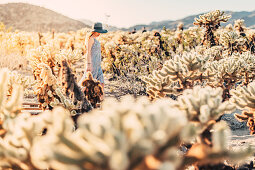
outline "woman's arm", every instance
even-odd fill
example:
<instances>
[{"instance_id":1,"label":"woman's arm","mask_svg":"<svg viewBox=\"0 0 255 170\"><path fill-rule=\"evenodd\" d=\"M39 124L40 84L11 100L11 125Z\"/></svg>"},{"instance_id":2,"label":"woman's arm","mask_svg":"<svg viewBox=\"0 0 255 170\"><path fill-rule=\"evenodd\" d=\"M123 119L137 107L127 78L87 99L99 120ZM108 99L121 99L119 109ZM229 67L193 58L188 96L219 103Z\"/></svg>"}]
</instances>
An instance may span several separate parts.
<instances>
[{"instance_id":1,"label":"woman's arm","mask_svg":"<svg viewBox=\"0 0 255 170\"><path fill-rule=\"evenodd\" d=\"M87 70L86 69L87 73L89 70L91 73L92 69L92 60L91 49L94 42L94 39L93 38L89 38L87 46L88 47L87 50L88 50L87 55L87 68L86 66Z\"/></svg>"}]
</instances>

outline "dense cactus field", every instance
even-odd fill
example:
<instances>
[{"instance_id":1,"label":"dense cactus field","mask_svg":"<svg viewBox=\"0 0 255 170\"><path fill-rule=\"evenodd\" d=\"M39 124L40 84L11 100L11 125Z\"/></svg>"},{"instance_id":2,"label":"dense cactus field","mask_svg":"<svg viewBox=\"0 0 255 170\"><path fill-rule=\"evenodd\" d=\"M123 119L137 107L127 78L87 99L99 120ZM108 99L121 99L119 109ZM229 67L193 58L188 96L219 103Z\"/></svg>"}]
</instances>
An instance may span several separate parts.
<instances>
[{"instance_id":1,"label":"dense cactus field","mask_svg":"<svg viewBox=\"0 0 255 170\"><path fill-rule=\"evenodd\" d=\"M236 150L228 145L231 135L231 131L227 123L220 119L222 115L231 113L237 109L241 109L242 113L234 115L238 121L246 122L251 134L255 134L255 72L255 31L245 27L243 20L236 20L234 25L221 26L221 22L227 22L231 16L225 15L223 11L216 10L195 18L193 27L186 28L180 23L174 31L166 29L132 33L120 31L111 32L100 35L99 39L102 49L102 67L107 80L105 89L92 76L90 72L80 86L78 82L85 70L86 56L85 40L90 30L84 29L74 32L64 33L52 32L44 33L13 31L6 29L3 24L0 28L0 132L0 169L46 169L131 170L141 170L202 169L211 169L238 168L254 155L255 149L248 145ZM41 111L35 114L24 110L23 103L29 100L38 103Z\"/></svg>"}]
</instances>

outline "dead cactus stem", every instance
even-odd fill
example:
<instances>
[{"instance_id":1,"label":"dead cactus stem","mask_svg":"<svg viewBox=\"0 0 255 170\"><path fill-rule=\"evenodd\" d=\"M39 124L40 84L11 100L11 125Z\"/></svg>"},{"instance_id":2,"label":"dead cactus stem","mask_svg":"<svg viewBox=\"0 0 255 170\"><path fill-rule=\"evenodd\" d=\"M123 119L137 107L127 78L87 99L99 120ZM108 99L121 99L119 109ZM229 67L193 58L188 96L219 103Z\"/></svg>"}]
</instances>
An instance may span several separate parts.
<instances>
[{"instance_id":1,"label":"dead cactus stem","mask_svg":"<svg viewBox=\"0 0 255 170\"><path fill-rule=\"evenodd\" d=\"M100 84L100 82L93 79L91 72L88 72L87 77L82 83L82 85L84 88L83 90L84 94L88 101L90 101L90 102L94 108L98 107L97 105L101 103L102 99L101 99L104 93L103 88Z\"/></svg>"},{"instance_id":2,"label":"dead cactus stem","mask_svg":"<svg viewBox=\"0 0 255 170\"><path fill-rule=\"evenodd\" d=\"M90 111L92 108L90 104L85 97L80 88L77 84L76 81L76 79L71 69L68 64L64 59L61 64L61 69L59 75L60 79L61 77L62 87L63 87L65 91L65 95L69 97L76 106L78 102L81 102L81 107L76 109L77 113L81 113Z\"/></svg>"}]
</instances>

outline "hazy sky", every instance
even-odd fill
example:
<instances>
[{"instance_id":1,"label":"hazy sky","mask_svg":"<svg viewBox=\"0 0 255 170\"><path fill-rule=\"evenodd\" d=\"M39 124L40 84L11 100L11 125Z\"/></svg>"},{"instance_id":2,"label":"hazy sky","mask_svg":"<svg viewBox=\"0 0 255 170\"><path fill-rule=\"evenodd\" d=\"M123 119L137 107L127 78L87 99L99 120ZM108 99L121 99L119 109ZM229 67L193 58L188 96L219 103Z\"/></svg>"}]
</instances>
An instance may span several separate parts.
<instances>
[{"instance_id":1,"label":"hazy sky","mask_svg":"<svg viewBox=\"0 0 255 170\"><path fill-rule=\"evenodd\" d=\"M192 14L196 14L209 11L218 9L222 10L243 11L251 11L255 10L255 0L0 0L0 3L17 2L24 2L42 6L55 11L63 14L69 17L76 19L88 19L94 21L106 22L108 24L120 27L128 27L137 24L147 24L153 21L172 20L179 19ZM110 17L106 17L106 15L110 15Z\"/></svg>"}]
</instances>

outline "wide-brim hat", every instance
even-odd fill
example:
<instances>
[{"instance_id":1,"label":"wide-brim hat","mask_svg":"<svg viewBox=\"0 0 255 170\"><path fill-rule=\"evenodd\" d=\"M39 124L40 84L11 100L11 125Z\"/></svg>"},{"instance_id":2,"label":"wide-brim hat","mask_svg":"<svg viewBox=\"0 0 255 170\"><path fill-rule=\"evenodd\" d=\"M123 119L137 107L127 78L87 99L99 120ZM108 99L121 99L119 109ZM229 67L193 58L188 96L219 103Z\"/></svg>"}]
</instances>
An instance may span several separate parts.
<instances>
[{"instance_id":1,"label":"wide-brim hat","mask_svg":"<svg viewBox=\"0 0 255 170\"><path fill-rule=\"evenodd\" d=\"M103 33L107 33L108 31L104 29L103 30L102 23L98 22L96 23L92 26L93 32Z\"/></svg>"}]
</instances>

